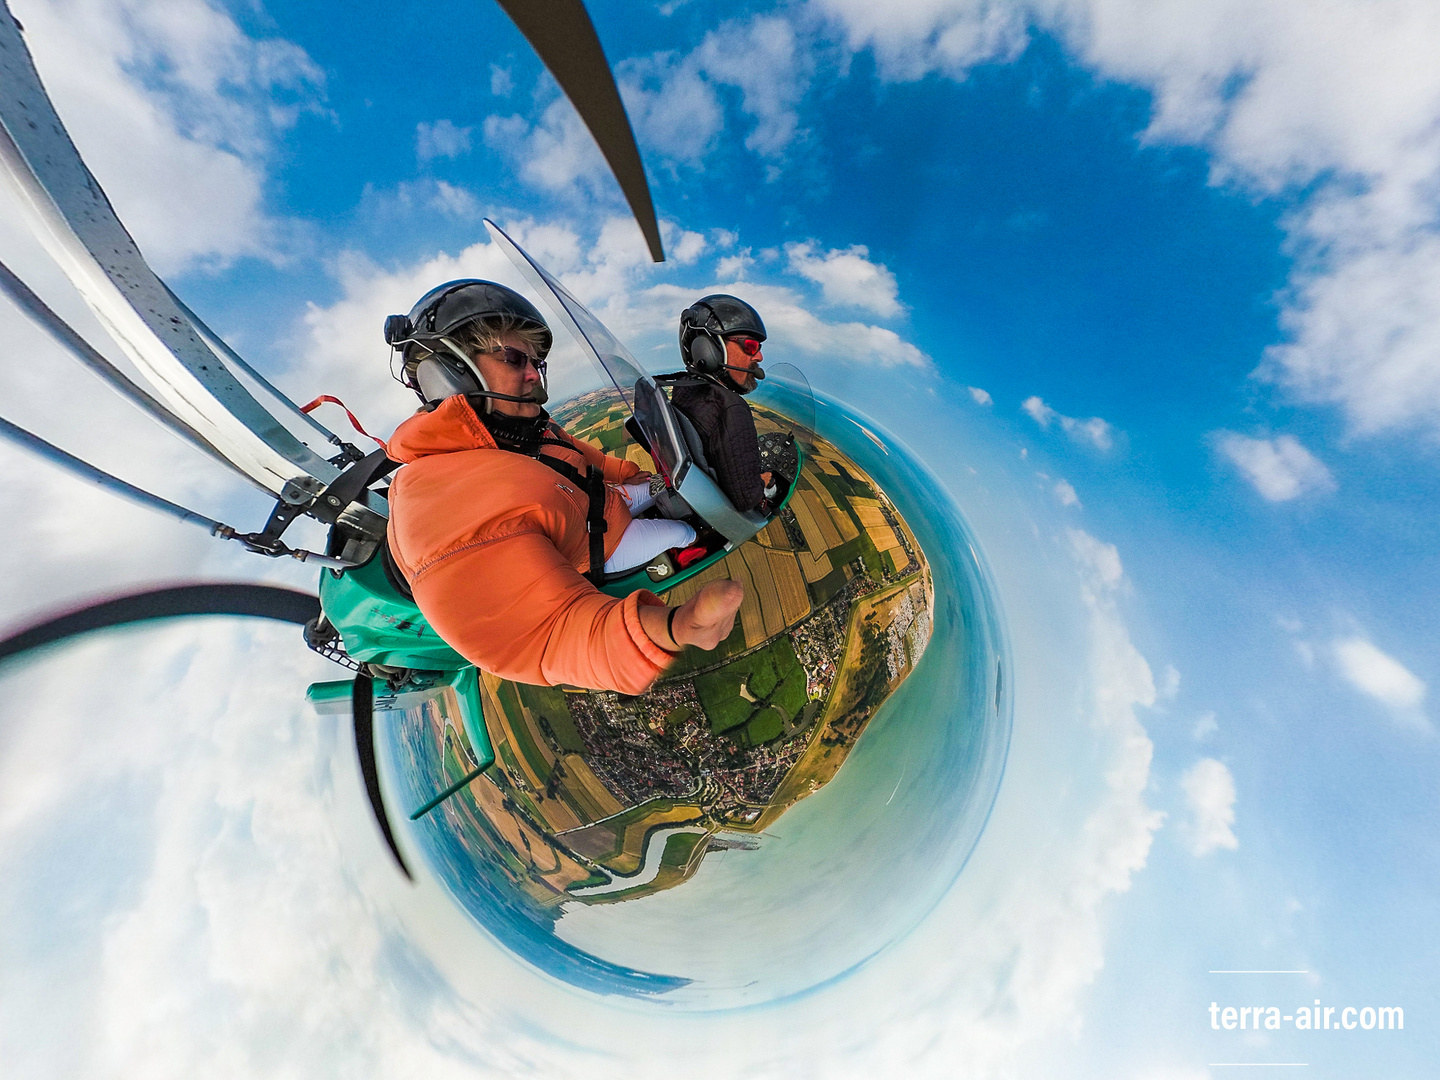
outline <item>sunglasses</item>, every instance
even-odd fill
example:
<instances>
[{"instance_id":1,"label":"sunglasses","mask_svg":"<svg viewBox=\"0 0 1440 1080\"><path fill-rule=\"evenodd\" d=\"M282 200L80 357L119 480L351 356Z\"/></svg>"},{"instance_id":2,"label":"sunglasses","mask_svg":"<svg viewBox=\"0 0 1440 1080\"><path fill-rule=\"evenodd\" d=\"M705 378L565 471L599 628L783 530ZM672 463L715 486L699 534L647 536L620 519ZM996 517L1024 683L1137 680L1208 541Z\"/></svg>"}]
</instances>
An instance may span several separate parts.
<instances>
[{"instance_id":1,"label":"sunglasses","mask_svg":"<svg viewBox=\"0 0 1440 1080\"><path fill-rule=\"evenodd\" d=\"M480 355L497 355L507 365L522 371L527 364L533 366L538 374L544 377L547 367L547 360L534 358L520 349L509 346L501 346L484 352Z\"/></svg>"},{"instance_id":2,"label":"sunglasses","mask_svg":"<svg viewBox=\"0 0 1440 1080\"><path fill-rule=\"evenodd\" d=\"M756 357L762 352L762 342L753 338L745 337L737 337L728 339L736 344L747 357Z\"/></svg>"}]
</instances>

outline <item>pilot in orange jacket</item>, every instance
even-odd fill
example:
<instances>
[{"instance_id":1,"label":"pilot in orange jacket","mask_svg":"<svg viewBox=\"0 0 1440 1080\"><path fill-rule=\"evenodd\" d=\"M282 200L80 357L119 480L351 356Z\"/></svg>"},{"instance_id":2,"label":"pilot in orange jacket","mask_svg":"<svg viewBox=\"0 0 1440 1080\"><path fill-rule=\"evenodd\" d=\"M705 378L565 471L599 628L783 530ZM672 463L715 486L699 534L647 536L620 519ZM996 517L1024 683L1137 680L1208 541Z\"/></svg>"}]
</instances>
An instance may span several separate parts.
<instances>
[{"instance_id":1,"label":"pilot in orange jacket","mask_svg":"<svg viewBox=\"0 0 1440 1080\"><path fill-rule=\"evenodd\" d=\"M735 581L714 582L673 610L647 589L618 600L599 591L583 574L590 569L592 500L586 471L593 466L603 479L603 556L612 556L632 522L618 487L643 475L635 463L614 458L564 433L545 414L544 358L552 339L536 308L512 290L490 282L467 280L444 284L423 296L409 316L387 319L386 340L404 351L404 379L428 405L399 426L386 448L390 457L403 463L390 488L389 543L394 559L431 626L452 648L487 672L512 680L541 685L563 684L635 694L644 691L686 644L712 649L731 631L744 591Z\"/></svg>"}]
</instances>

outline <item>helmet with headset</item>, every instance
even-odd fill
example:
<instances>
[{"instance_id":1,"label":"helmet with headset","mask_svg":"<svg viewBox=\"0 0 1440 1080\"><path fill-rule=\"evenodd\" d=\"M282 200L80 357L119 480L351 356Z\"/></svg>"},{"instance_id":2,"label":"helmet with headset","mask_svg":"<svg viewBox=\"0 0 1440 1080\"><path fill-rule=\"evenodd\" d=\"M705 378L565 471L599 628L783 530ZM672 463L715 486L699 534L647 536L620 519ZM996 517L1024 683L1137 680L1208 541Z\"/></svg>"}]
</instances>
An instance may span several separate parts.
<instances>
[{"instance_id":1,"label":"helmet with headset","mask_svg":"<svg viewBox=\"0 0 1440 1080\"><path fill-rule=\"evenodd\" d=\"M513 289L494 282L477 279L457 279L435 287L422 296L407 315L390 315L384 323L385 342L402 354L401 382L412 390L428 405L458 393L484 397L487 412L493 399L544 404L549 396L543 362L553 343L551 333L537 308ZM490 338L516 334L533 344L541 380L529 396L517 397L493 392L471 356L465 338L473 338L477 329Z\"/></svg>"},{"instance_id":2,"label":"helmet with headset","mask_svg":"<svg viewBox=\"0 0 1440 1080\"><path fill-rule=\"evenodd\" d=\"M701 298L681 313L679 332L680 350L686 369L692 373L714 377L727 368L725 338L743 334L759 341L765 341L766 333L759 313L749 304L729 294L713 294Z\"/></svg>"}]
</instances>

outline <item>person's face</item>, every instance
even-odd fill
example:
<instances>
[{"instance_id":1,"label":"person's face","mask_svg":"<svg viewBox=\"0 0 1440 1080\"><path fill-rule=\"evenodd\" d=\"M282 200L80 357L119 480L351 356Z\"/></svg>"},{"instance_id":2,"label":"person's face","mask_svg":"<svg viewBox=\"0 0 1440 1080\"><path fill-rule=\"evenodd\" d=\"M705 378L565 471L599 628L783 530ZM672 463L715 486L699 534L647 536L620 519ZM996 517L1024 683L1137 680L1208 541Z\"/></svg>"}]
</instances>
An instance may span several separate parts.
<instances>
[{"instance_id":1,"label":"person's face","mask_svg":"<svg viewBox=\"0 0 1440 1080\"><path fill-rule=\"evenodd\" d=\"M757 382L755 372L759 370L763 357L760 343L747 335L737 335L726 339L726 373L740 393L748 393L756 388ZM746 349L754 349L753 354Z\"/></svg>"},{"instance_id":2,"label":"person's face","mask_svg":"<svg viewBox=\"0 0 1440 1080\"><path fill-rule=\"evenodd\" d=\"M477 353L473 359L490 389L496 393L520 397L529 395L540 381L540 375L533 363L533 358L520 368L506 361L504 352ZM532 402L516 402L491 399L494 412L520 417L533 417L539 415L542 406ZM512 335L506 335L500 339L502 346L509 346L531 356L530 348Z\"/></svg>"}]
</instances>

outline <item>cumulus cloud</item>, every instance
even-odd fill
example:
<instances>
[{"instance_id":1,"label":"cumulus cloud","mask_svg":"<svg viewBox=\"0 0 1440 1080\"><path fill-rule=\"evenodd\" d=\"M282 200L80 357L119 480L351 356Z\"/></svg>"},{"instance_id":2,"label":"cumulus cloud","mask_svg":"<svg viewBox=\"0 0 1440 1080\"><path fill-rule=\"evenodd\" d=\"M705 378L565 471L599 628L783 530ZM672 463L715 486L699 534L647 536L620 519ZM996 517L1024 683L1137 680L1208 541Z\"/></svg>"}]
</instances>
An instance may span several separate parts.
<instances>
[{"instance_id":1,"label":"cumulus cloud","mask_svg":"<svg viewBox=\"0 0 1440 1080\"><path fill-rule=\"evenodd\" d=\"M1330 653L1337 671L1351 686L1385 706L1410 725L1427 731L1433 730L1433 724L1419 712L1428 692L1427 684L1396 659L1381 650L1365 637L1350 636L1332 641Z\"/></svg>"},{"instance_id":2,"label":"cumulus cloud","mask_svg":"<svg viewBox=\"0 0 1440 1080\"><path fill-rule=\"evenodd\" d=\"M716 266L716 274L719 279L739 281L743 279L748 269L754 265L756 261L751 254L751 249L747 247L733 254L725 256L718 260Z\"/></svg>"},{"instance_id":3,"label":"cumulus cloud","mask_svg":"<svg viewBox=\"0 0 1440 1080\"><path fill-rule=\"evenodd\" d=\"M486 145L506 157L527 183L542 190L575 194L594 191L609 181L609 171L596 144L568 99L556 96L545 108L536 122L532 123L519 114L487 116L483 123L482 132Z\"/></svg>"},{"instance_id":4,"label":"cumulus cloud","mask_svg":"<svg viewBox=\"0 0 1440 1080\"><path fill-rule=\"evenodd\" d=\"M228 14L200 0L184 0L158 5L132 0L60 0L17 5L39 72L71 136L128 227L158 270L170 274L196 266L219 266L241 256L280 257L290 243L291 226L265 209L266 168L278 135L304 111L318 108L323 96L324 76L301 48L281 38L248 37Z\"/></svg>"},{"instance_id":5,"label":"cumulus cloud","mask_svg":"<svg viewBox=\"0 0 1440 1080\"><path fill-rule=\"evenodd\" d=\"M1220 454L1230 461L1265 499L1274 502L1291 500L1309 492L1331 490L1335 485L1331 472L1292 435L1283 435L1273 439L1257 439L1222 430L1214 435L1215 445Z\"/></svg>"},{"instance_id":6,"label":"cumulus cloud","mask_svg":"<svg viewBox=\"0 0 1440 1080\"><path fill-rule=\"evenodd\" d=\"M1238 848L1238 840L1233 831L1236 791L1233 777L1226 765L1214 758L1204 758L1182 774L1181 783L1190 815L1187 826L1190 849L1194 856L1201 857L1220 849L1234 850Z\"/></svg>"},{"instance_id":7,"label":"cumulus cloud","mask_svg":"<svg viewBox=\"0 0 1440 1080\"><path fill-rule=\"evenodd\" d=\"M432 123L422 121L417 124L416 145L417 158L423 163L438 158L454 159L470 152L472 127L458 127L450 119L441 119Z\"/></svg>"},{"instance_id":8,"label":"cumulus cloud","mask_svg":"<svg viewBox=\"0 0 1440 1080\"><path fill-rule=\"evenodd\" d=\"M866 245L854 245L844 250L832 249L822 254L809 242L792 242L784 246L791 271L819 284L827 303L858 308L882 317L895 317L903 310L898 300L898 285L894 276L884 265L872 262Z\"/></svg>"},{"instance_id":9,"label":"cumulus cloud","mask_svg":"<svg viewBox=\"0 0 1440 1080\"><path fill-rule=\"evenodd\" d=\"M618 83L641 144L672 162L698 166L725 125L726 97L738 93L738 110L751 123L744 145L762 158L780 160L802 136L797 109L809 86L812 57L799 43L795 26L787 17L766 14L747 20L731 20L709 32L689 54L667 51L621 62L617 67Z\"/></svg>"},{"instance_id":10,"label":"cumulus cloud","mask_svg":"<svg viewBox=\"0 0 1440 1080\"><path fill-rule=\"evenodd\" d=\"M992 0L955 0L887 6L861 0L812 0L812 9L841 27L850 50L873 49L883 78L898 81L915 81L934 71L962 79L977 63L1005 60L1016 58L1029 40L1024 6Z\"/></svg>"},{"instance_id":11,"label":"cumulus cloud","mask_svg":"<svg viewBox=\"0 0 1440 1080\"><path fill-rule=\"evenodd\" d=\"M1440 435L1440 367L1429 361L1440 351L1440 69L1440 8L1420 0L1303 5L1277 0L1242 3L1197 3L1192 0L941 0L895 8L859 0L812 0L810 9L837 28L849 51L873 51L881 78L902 81L937 73L962 79L977 62L1010 60L1023 49L1031 26L1059 36L1082 63L1104 77L1144 88L1153 95L1152 115L1142 139L1201 147L1211 153L1213 180L1252 193L1293 197L1299 205L1284 221L1297 268L1281 300L1285 340L1269 349L1258 372L1304 401L1336 404L1360 434L1415 427Z\"/></svg>"},{"instance_id":12,"label":"cumulus cloud","mask_svg":"<svg viewBox=\"0 0 1440 1080\"><path fill-rule=\"evenodd\" d=\"M1078 419L1060 414L1036 395L1022 401L1021 409L1043 429L1047 429L1058 421L1061 430L1075 442L1091 446L1103 452L1111 449L1114 444L1113 427L1101 417Z\"/></svg>"},{"instance_id":13,"label":"cumulus cloud","mask_svg":"<svg viewBox=\"0 0 1440 1080\"><path fill-rule=\"evenodd\" d=\"M967 388L970 395L977 404L983 406L989 406L993 403L993 399L989 392L981 388L971 386Z\"/></svg>"}]
</instances>

